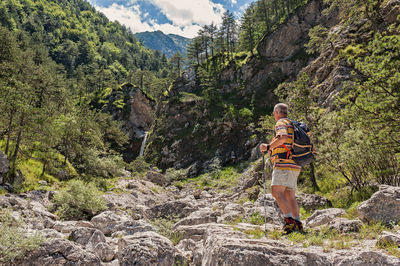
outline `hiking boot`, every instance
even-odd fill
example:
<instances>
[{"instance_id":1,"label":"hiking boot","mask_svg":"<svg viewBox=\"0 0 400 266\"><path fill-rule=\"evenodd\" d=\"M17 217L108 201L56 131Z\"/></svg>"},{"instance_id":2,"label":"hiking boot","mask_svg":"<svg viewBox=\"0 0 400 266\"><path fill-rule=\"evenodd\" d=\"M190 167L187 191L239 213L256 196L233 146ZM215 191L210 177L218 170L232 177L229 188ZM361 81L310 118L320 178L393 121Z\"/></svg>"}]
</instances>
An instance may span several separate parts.
<instances>
[{"instance_id":1,"label":"hiking boot","mask_svg":"<svg viewBox=\"0 0 400 266\"><path fill-rule=\"evenodd\" d=\"M294 220L296 224L293 231L300 232L302 232L300 233L304 232L303 226L301 222L301 221Z\"/></svg>"},{"instance_id":2,"label":"hiking boot","mask_svg":"<svg viewBox=\"0 0 400 266\"><path fill-rule=\"evenodd\" d=\"M293 232L294 231L295 231L297 225L295 220L293 218L289 217L287 218L285 218L285 225L283 226L283 230L285 234L289 234Z\"/></svg>"},{"instance_id":3,"label":"hiking boot","mask_svg":"<svg viewBox=\"0 0 400 266\"><path fill-rule=\"evenodd\" d=\"M285 234L289 234L293 232L304 232L302 223L301 222L294 219L290 217L286 218L285 219L285 224L283 228L283 230Z\"/></svg>"}]
</instances>

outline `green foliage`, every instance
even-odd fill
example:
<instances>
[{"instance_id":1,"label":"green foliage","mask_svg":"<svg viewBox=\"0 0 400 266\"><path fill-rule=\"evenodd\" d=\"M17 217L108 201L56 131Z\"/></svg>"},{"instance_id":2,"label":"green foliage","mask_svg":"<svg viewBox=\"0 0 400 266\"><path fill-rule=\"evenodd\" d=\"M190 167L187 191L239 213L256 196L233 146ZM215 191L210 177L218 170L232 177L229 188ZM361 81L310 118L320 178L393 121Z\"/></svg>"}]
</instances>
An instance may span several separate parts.
<instances>
[{"instance_id":1,"label":"green foliage","mask_svg":"<svg viewBox=\"0 0 400 266\"><path fill-rule=\"evenodd\" d=\"M77 220L81 219L86 220L90 219L94 216L107 208L104 199L101 198L101 193L93 183L86 183L80 180L70 180L66 185L59 193L55 195L52 201L54 202L53 208L55 212L61 219L66 220Z\"/></svg>"},{"instance_id":2,"label":"green foliage","mask_svg":"<svg viewBox=\"0 0 400 266\"><path fill-rule=\"evenodd\" d=\"M0 263L12 263L21 258L27 253L39 247L41 243L45 241L44 237L37 233L33 234L28 234L21 229L21 221L17 221L10 215L10 210L6 209L0 209Z\"/></svg>"},{"instance_id":3,"label":"green foliage","mask_svg":"<svg viewBox=\"0 0 400 266\"><path fill-rule=\"evenodd\" d=\"M146 162L144 157L142 156L140 156L136 158L136 159L129 163L128 167L127 165L127 170L131 171L132 175L133 176L144 173L151 169L150 166L150 164Z\"/></svg>"},{"instance_id":4,"label":"green foliage","mask_svg":"<svg viewBox=\"0 0 400 266\"><path fill-rule=\"evenodd\" d=\"M394 256L398 258L400 258L400 250L398 244L394 242L385 240L383 241L377 242L376 247L379 249L385 250L388 254Z\"/></svg>"},{"instance_id":5,"label":"green foliage","mask_svg":"<svg viewBox=\"0 0 400 266\"><path fill-rule=\"evenodd\" d=\"M332 49L334 44L335 39L339 38L336 34L330 33L329 33L327 28L326 28L321 25L318 25L311 29L310 28L309 35L310 39L309 41L305 46L307 49L307 53L312 54L316 53L320 53L325 50L329 48Z\"/></svg>"},{"instance_id":6,"label":"green foliage","mask_svg":"<svg viewBox=\"0 0 400 266\"><path fill-rule=\"evenodd\" d=\"M380 222L371 222L369 223L364 223L361 228L360 231L360 235L361 239L376 239L382 232L383 231L389 229Z\"/></svg>"},{"instance_id":7,"label":"green foliage","mask_svg":"<svg viewBox=\"0 0 400 266\"><path fill-rule=\"evenodd\" d=\"M244 231L244 233L248 236L249 236L254 239L259 239L265 236L265 232L260 228L259 227L255 229L249 229Z\"/></svg>"},{"instance_id":8,"label":"green foliage","mask_svg":"<svg viewBox=\"0 0 400 266\"><path fill-rule=\"evenodd\" d=\"M170 182L179 181L183 180L187 178L188 170L189 169L179 169L177 170L173 168L168 168L165 173L166 180L167 180Z\"/></svg>"},{"instance_id":9,"label":"green foliage","mask_svg":"<svg viewBox=\"0 0 400 266\"><path fill-rule=\"evenodd\" d=\"M165 218L158 218L151 221L150 222L151 224L157 228L158 233L159 233L164 236L171 240L174 245L177 245L182 239L182 234L178 232L174 232L173 227L175 223L179 221L179 217L169 217Z\"/></svg>"},{"instance_id":10,"label":"green foliage","mask_svg":"<svg viewBox=\"0 0 400 266\"><path fill-rule=\"evenodd\" d=\"M246 223L248 223L256 225L263 225L264 223L264 216L262 216L259 212L255 212L246 219L243 221Z\"/></svg>"}]
</instances>

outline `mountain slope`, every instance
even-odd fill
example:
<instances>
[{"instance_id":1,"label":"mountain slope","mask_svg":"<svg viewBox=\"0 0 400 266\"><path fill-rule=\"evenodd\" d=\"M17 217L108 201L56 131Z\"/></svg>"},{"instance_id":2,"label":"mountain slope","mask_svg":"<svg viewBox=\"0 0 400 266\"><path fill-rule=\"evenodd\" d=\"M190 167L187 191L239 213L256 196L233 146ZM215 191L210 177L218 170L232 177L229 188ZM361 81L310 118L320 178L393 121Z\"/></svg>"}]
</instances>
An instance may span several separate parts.
<instances>
[{"instance_id":1,"label":"mountain slope","mask_svg":"<svg viewBox=\"0 0 400 266\"><path fill-rule=\"evenodd\" d=\"M168 58L171 58L174 53L179 52L184 56L186 55L186 48L189 43L192 40L178 35L170 34L167 35L160 31L156 31L154 32L149 32L135 33L135 37L140 41L147 47L153 50L157 50L163 53L165 53Z\"/></svg>"}]
</instances>

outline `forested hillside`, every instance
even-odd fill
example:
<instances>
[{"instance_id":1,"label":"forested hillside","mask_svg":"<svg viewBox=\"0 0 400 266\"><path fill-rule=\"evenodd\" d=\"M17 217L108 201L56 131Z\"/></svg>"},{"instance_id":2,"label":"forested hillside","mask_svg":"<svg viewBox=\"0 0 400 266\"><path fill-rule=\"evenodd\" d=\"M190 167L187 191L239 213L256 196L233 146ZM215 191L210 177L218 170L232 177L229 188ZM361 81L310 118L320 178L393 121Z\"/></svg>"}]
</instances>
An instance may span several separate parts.
<instances>
[{"instance_id":1,"label":"forested hillside","mask_svg":"<svg viewBox=\"0 0 400 266\"><path fill-rule=\"evenodd\" d=\"M152 51L142 46L124 26L110 21L84 0L64 1L5 0L0 2L0 88L0 145L11 160L11 170L7 181L12 182L15 176L21 176L34 186L34 180L40 176L51 182L55 176L62 178L70 178L82 174L92 176L113 176L117 168L123 169L123 162L120 155L112 150L118 149L127 142L127 137L120 130L120 125L112 119L110 115L100 111L102 96L118 90L120 83L129 82L141 87L150 97L158 98L168 87L173 79L178 75L164 54Z\"/></svg>"}]
</instances>

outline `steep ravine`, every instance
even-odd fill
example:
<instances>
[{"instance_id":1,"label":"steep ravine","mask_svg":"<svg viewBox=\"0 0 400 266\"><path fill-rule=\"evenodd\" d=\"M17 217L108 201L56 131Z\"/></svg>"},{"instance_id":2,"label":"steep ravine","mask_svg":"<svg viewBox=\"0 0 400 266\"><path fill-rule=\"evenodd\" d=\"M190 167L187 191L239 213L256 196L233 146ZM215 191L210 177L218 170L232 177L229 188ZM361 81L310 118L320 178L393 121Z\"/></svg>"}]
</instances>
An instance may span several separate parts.
<instances>
[{"instance_id":1,"label":"steep ravine","mask_svg":"<svg viewBox=\"0 0 400 266\"><path fill-rule=\"evenodd\" d=\"M304 44L307 43L309 29L320 24L326 27L331 27L338 23L336 11L327 16L320 14L324 8L321 0L315 0L297 10L286 22L282 24L273 32L262 39L257 48L258 53L246 59L242 65L231 63L221 71L215 90L215 96L207 100L203 92L207 90L209 85L204 85L198 69L192 68L187 71L172 86L167 97L156 107L156 118L149 135L148 145L145 154L146 158L154 162L162 169L173 167L178 169L189 167L189 173L194 176L210 169L210 165L218 163L223 165L249 159L255 146L264 136L255 130L258 124L260 117L270 112L273 106L278 100L273 91L281 82L293 80L303 67L307 66L313 58L305 52Z\"/></svg>"}]
</instances>

